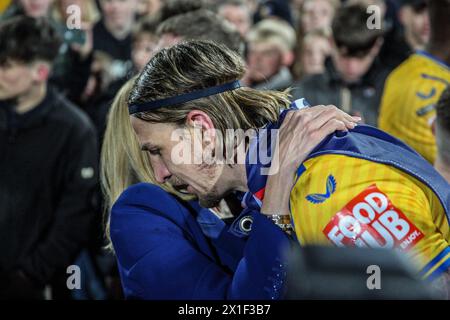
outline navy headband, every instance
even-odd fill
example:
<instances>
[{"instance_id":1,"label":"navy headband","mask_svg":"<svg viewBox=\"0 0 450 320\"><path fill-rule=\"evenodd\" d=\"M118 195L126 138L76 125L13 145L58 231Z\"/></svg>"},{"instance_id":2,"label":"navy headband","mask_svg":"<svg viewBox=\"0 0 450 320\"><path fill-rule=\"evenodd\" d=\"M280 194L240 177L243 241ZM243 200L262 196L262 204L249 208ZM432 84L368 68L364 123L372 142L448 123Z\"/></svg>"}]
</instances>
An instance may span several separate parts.
<instances>
[{"instance_id":1,"label":"navy headband","mask_svg":"<svg viewBox=\"0 0 450 320\"><path fill-rule=\"evenodd\" d=\"M240 80L235 81L217 86L207 88L176 96L158 100L156 100L140 104L134 104L129 106L129 114L133 114L141 112L144 112L164 107L166 107L183 103L201 98L217 94L228 91L234 90L241 87Z\"/></svg>"}]
</instances>

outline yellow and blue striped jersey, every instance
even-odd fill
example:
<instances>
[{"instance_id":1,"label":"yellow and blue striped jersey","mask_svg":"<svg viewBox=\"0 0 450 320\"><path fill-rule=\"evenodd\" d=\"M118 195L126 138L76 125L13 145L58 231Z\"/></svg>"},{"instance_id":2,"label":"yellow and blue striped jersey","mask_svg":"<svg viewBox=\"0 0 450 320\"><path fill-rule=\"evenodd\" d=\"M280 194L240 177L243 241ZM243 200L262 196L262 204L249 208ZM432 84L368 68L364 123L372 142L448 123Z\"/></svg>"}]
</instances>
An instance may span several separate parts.
<instances>
[{"instance_id":1,"label":"yellow and blue striped jersey","mask_svg":"<svg viewBox=\"0 0 450 320\"><path fill-rule=\"evenodd\" d=\"M309 159L303 163L303 172L298 178L292 190L290 202L292 218L298 240L302 244L394 248L403 251L415 261L426 278L439 269L448 268L450 263L450 229L444 209L434 192L425 185L410 175L391 166L345 155L325 154Z\"/></svg>"},{"instance_id":2,"label":"yellow and blue striped jersey","mask_svg":"<svg viewBox=\"0 0 450 320\"><path fill-rule=\"evenodd\" d=\"M390 74L386 82L380 108L380 112L378 124L379 128L402 140L418 152L431 163L434 163L437 151L434 136L432 132L431 125L436 115L435 109L435 105L444 89L450 84L450 71L449 66L424 52L418 52L410 57Z\"/></svg>"}]
</instances>

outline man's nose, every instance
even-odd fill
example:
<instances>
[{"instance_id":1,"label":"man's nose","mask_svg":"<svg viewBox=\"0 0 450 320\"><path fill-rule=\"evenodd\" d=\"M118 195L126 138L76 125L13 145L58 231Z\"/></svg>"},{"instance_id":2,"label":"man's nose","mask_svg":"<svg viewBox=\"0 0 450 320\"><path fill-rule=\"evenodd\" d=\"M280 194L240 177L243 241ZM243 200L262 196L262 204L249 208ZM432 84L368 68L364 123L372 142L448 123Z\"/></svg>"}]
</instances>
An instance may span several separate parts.
<instances>
[{"instance_id":1,"label":"man's nose","mask_svg":"<svg viewBox=\"0 0 450 320\"><path fill-rule=\"evenodd\" d=\"M154 172L156 181L161 184L166 182L171 176L171 174L167 167L166 168L165 164L160 161L152 161L152 165Z\"/></svg>"},{"instance_id":2,"label":"man's nose","mask_svg":"<svg viewBox=\"0 0 450 320\"><path fill-rule=\"evenodd\" d=\"M322 13L318 10L313 10L311 13L311 19L313 23L314 24L318 23L321 17L322 17Z\"/></svg>"}]
</instances>

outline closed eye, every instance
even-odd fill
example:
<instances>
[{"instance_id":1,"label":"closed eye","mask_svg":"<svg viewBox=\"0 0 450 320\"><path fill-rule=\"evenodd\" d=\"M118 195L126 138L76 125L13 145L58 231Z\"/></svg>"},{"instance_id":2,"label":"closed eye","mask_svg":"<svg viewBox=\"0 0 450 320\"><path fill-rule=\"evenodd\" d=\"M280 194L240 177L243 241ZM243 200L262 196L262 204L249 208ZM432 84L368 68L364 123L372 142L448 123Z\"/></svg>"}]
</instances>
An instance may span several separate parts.
<instances>
[{"instance_id":1,"label":"closed eye","mask_svg":"<svg viewBox=\"0 0 450 320\"><path fill-rule=\"evenodd\" d=\"M142 152L143 151L146 151L150 153L152 155L158 155L162 154L160 152L160 148L155 147L151 147L146 144L141 147Z\"/></svg>"},{"instance_id":2,"label":"closed eye","mask_svg":"<svg viewBox=\"0 0 450 320\"><path fill-rule=\"evenodd\" d=\"M151 155L161 155L160 150L161 149L154 149L156 148L147 150Z\"/></svg>"}]
</instances>

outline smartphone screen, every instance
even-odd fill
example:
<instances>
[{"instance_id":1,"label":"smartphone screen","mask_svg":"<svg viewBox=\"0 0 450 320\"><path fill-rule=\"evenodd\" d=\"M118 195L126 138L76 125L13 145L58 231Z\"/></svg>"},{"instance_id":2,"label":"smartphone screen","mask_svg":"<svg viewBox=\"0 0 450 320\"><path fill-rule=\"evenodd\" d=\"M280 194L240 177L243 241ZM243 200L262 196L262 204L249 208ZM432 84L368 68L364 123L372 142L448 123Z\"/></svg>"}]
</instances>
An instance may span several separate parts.
<instances>
[{"instance_id":1,"label":"smartphone screen","mask_svg":"<svg viewBox=\"0 0 450 320\"><path fill-rule=\"evenodd\" d=\"M74 43L82 45L84 45L86 41L86 33L84 30L76 29L69 29L64 32L64 41L69 44L74 44Z\"/></svg>"}]
</instances>

